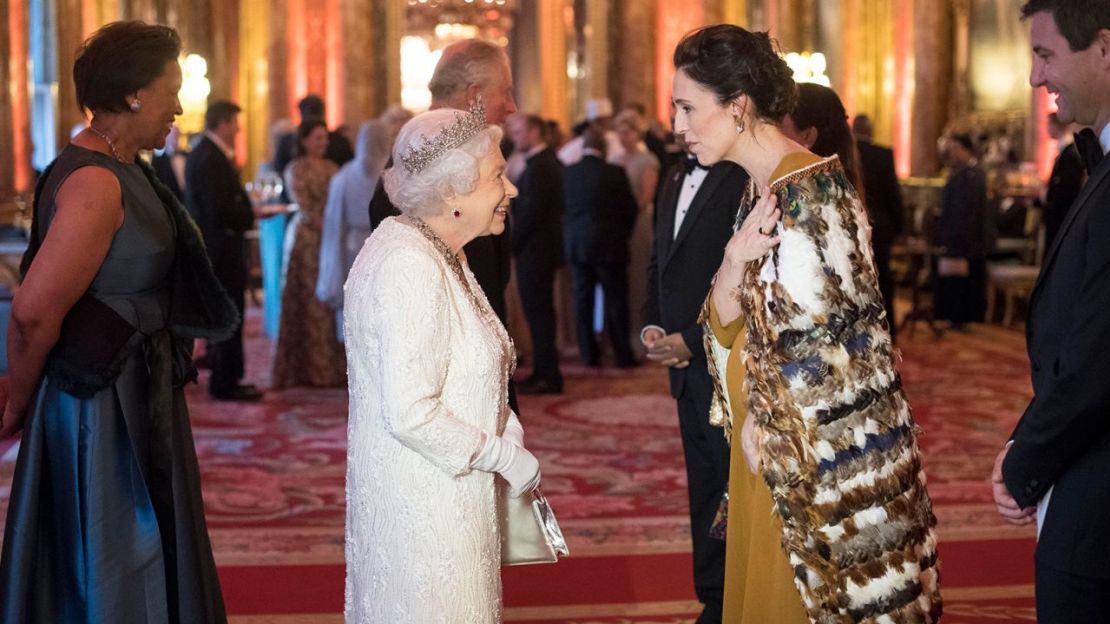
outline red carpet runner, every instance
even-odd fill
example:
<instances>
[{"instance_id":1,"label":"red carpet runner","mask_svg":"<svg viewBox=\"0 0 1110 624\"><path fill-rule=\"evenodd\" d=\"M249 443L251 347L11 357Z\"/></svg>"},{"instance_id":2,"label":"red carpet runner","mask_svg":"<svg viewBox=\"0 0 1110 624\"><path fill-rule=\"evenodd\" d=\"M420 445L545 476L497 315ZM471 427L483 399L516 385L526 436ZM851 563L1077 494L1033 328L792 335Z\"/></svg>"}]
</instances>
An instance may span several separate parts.
<instances>
[{"instance_id":1,"label":"red carpet runner","mask_svg":"<svg viewBox=\"0 0 1110 624\"><path fill-rule=\"evenodd\" d=\"M685 479L675 411L663 370L647 366L633 371L593 371L567 366L567 394L555 397L523 397L522 408L528 443L544 465L544 487L567 534L573 556L556 565L505 569L505 620L530 623L621 624L692 622L699 610L693 594L685 506ZM344 489L346 398L343 390L294 390L270 393L260 405L212 404L199 386L189 388L209 522L232 624L325 624L342 622ZM945 622L968 624L1034 621L1032 579L1032 530L1005 527L994 513L987 479L996 453L1031 395L1021 333L993 328L978 328L970 334L949 333L937 341L926 331L904 341L901 371L922 435L929 483L939 517ZM271 345L261 337L257 317L247 327L250 380L267 384ZM6 507L16 448L0 445L0 514Z\"/></svg>"}]
</instances>

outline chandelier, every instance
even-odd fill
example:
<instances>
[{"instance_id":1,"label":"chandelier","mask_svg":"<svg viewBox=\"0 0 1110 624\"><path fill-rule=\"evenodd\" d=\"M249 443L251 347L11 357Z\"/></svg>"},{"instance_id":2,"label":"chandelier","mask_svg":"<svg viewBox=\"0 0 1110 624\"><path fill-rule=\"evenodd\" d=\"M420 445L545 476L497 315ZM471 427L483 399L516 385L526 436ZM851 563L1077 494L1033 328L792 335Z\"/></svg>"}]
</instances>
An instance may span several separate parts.
<instances>
[{"instance_id":1,"label":"chandelier","mask_svg":"<svg viewBox=\"0 0 1110 624\"><path fill-rule=\"evenodd\" d=\"M409 34L435 34L442 38L446 26L465 25L474 27L482 37L495 40L506 37L512 26L512 16L516 8L517 0L406 0L406 26Z\"/></svg>"}]
</instances>

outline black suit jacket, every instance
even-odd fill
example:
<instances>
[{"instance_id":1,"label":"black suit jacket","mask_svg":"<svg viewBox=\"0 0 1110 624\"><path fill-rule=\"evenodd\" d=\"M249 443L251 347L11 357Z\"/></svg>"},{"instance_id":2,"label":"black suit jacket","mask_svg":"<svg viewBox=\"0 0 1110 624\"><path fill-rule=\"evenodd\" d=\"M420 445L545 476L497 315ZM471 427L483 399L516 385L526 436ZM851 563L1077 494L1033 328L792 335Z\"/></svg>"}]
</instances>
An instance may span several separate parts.
<instances>
[{"instance_id":1,"label":"black suit jacket","mask_svg":"<svg viewBox=\"0 0 1110 624\"><path fill-rule=\"evenodd\" d=\"M1031 360L1034 397L1012 435L1013 444L1002 466L1007 488L1021 506L1032 506L1053 486L1046 520L1037 547L1037 563L1074 574L1110 579L1110 481L1110 242L1110 158L1104 158L1092 173L1060 229L1057 239L1048 253L1031 299L1027 333L1028 352Z\"/></svg>"},{"instance_id":2,"label":"black suit jacket","mask_svg":"<svg viewBox=\"0 0 1110 624\"><path fill-rule=\"evenodd\" d=\"M646 325L658 325L668 333L680 332L687 347L693 355L690 366L684 369L670 368L671 393L674 398L681 398L686 388L687 377L691 374L707 377L702 327L698 322L698 317L709 290L712 278L722 261L725 247L732 235L735 216L748 182L748 174L734 162L722 161L710 169L692 201L678 233L674 236L677 204L686 176L681 162L666 172L661 192L656 199L656 227L651 259L647 274L647 294L642 316Z\"/></svg>"},{"instance_id":3,"label":"black suit jacket","mask_svg":"<svg viewBox=\"0 0 1110 624\"><path fill-rule=\"evenodd\" d=\"M563 212L563 169L553 150L547 148L527 159L525 167L517 183L519 194L512 202L512 216L513 222L511 248L519 266L523 264L537 270L554 270L563 264L562 220Z\"/></svg>"},{"instance_id":4,"label":"black suit jacket","mask_svg":"<svg viewBox=\"0 0 1110 624\"><path fill-rule=\"evenodd\" d=\"M857 144L865 193L866 206L872 221L873 230L872 235L873 244L877 247L889 247L905 228L905 218L899 183L896 175L894 154L891 149L875 145L866 141L858 141Z\"/></svg>"},{"instance_id":5,"label":"black suit jacket","mask_svg":"<svg viewBox=\"0 0 1110 624\"><path fill-rule=\"evenodd\" d=\"M1085 168L1076 146L1072 143L1062 150L1055 161L1047 187L1043 215L1043 220L1045 227L1045 249L1050 248L1055 239L1064 220L1080 191L1085 174Z\"/></svg>"},{"instance_id":6,"label":"black suit jacket","mask_svg":"<svg viewBox=\"0 0 1110 624\"><path fill-rule=\"evenodd\" d=\"M942 211L937 230L937 243L944 248L946 256L979 259L986 257L990 249L991 227L987 215L987 195L986 178L982 169L976 165L966 167L951 174L944 188L942 199Z\"/></svg>"},{"instance_id":7,"label":"black suit jacket","mask_svg":"<svg viewBox=\"0 0 1110 624\"><path fill-rule=\"evenodd\" d=\"M197 144L187 157L185 170L186 190L186 207L201 231L215 274L229 290L244 289L246 280L246 247L243 233L253 227L254 216L251 204L234 165L214 142L205 136Z\"/></svg>"},{"instance_id":8,"label":"black suit jacket","mask_svg":"<svg viewBox=\"0 0 1110 624\"><path fill-rule=\"evenodd\" d=\"M598 262L625 263L629 261L628 241L637 217L638 207L626 174L621 167L607 163L594 155L586 155L579 162L567 167L564 172L565 190L564 237L567 260L571 262L588 263Z\"/></svg>"}]
</instances>

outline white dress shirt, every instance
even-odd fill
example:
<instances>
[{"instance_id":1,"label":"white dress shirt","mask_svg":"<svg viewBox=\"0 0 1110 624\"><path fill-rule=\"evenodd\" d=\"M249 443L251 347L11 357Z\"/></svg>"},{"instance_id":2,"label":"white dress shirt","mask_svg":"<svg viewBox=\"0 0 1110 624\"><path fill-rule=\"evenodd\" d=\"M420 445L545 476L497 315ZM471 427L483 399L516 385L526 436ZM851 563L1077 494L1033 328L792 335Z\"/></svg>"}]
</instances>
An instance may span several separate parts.
<instances>
[{"instance_id":1,"label":"white dress shirt","mask_svg":"<svg viewBox=\"0 0 1110 624\"><path fill-rule=\"evenodd\" d=\"M1099 140L1104 154L1106 153L1110 153L1110 122L1105 126L1104 126L1099 135Z\"/></svg>"},{"instance_id":2,"label":"white dress shirt","mask_svg":"<svg viewBox=\"0 0 1110 624\"><path fill-rule=\"evenodd\" d=\"M676 238L692 203L700 187L706 178L709 170L696 166L693 170L686 174L683 181L676 208L675 217L675 221L672 238Z\"/></svg>"}]
</instances>

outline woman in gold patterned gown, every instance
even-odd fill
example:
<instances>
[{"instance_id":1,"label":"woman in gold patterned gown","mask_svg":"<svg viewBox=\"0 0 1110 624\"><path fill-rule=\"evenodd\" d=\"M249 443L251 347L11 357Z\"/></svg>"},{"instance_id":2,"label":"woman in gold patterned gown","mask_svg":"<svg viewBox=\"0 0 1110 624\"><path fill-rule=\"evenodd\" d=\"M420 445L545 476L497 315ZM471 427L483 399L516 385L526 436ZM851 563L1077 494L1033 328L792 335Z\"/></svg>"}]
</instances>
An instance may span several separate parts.
<instances>
[{"instance_id":1,"label":"woman in gold patterned gown","mask_svg":"<svg viewBox=\"0 0 1110 624\"><path fill-rule=\"evenodd\" d=\"M279 388L299 386L340 387L346 384L345 350L337 337L335 314L315 297L323 217L330 181L338 169L336 164L324 158L328 137L327 127L321 122L306 122L298 128L297 157L284 170L285 185L299 208L294 245L290 254L282 296L281 319L272 376L272 387Z\"/></svg>"}]
</instances>

